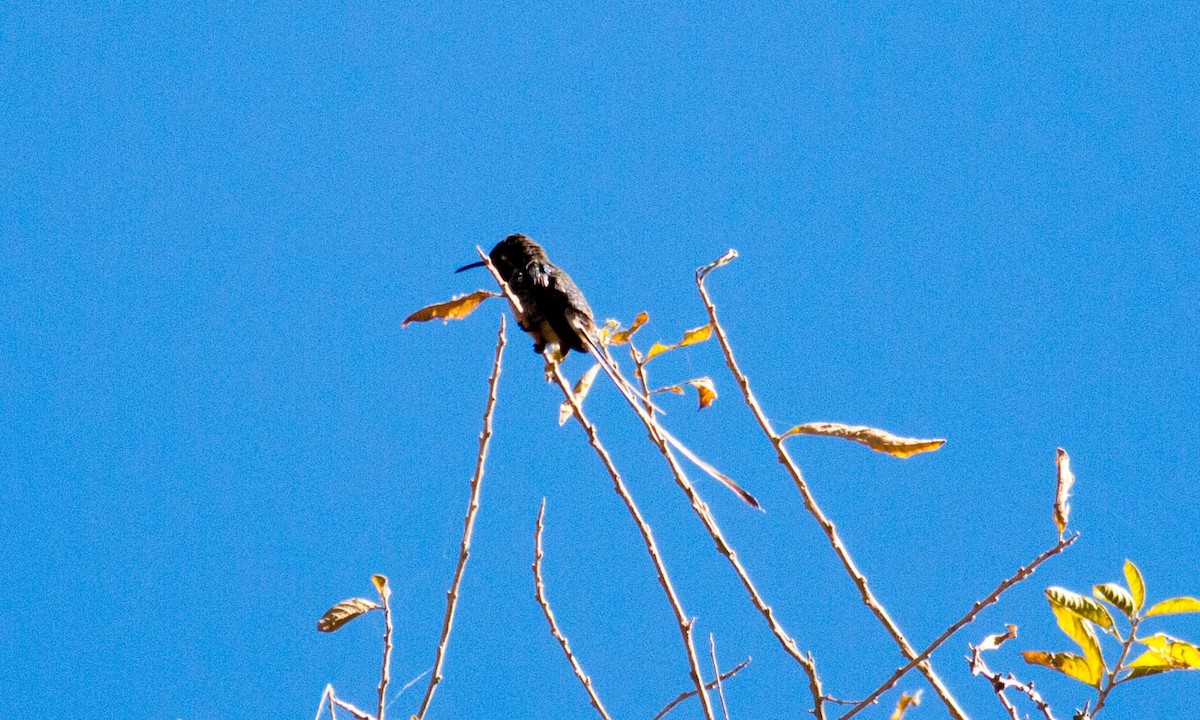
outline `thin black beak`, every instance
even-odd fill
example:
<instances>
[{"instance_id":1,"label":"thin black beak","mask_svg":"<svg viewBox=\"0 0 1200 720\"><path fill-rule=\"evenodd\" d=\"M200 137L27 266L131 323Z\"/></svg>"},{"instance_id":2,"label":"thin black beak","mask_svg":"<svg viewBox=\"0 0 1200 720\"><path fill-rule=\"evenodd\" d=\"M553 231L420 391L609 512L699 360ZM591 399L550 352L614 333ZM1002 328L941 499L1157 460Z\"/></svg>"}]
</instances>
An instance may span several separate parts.
<instances>
[{"instance_id":1,"label":"thin black beak","mask_svg":"<svg viewBox=\"0 0 1200 720\"><path fill-rule=\"evenodd\" d=\"M485 261L478 261L473 263L463 266L454 271L455 273L459 273L469 269L480 267L485 267Z\"/></svg>"}]
</instances>

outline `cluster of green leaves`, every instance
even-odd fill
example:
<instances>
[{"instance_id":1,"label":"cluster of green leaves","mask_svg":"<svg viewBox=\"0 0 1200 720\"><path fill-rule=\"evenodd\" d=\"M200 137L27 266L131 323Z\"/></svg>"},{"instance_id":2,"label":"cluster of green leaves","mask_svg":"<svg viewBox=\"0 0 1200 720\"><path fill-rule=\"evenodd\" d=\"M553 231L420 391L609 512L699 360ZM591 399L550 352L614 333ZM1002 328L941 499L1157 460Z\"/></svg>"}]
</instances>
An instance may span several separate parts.
<instances>
[{"instance_id":1,"label":"cluster of green leaves","mask_svg":"<svg viewBox=\"0 0 1200 720\"><path fill-rule=\"evenodd\" d=\"M1127 586L1111 582L1093 586L1092 598L1060 587L1050 587L1045 592L1059 627L1081 648L1082 654L1067 652L1027 651L1021 653L1028 663L1053 669L1096 689L1099 693L1093 713L1101 707L1108 694L1115 686L1130 680L1175 670L1200 669L1200 646L1159 632L1148 636L1138 636L1141 622L1156 616L1200 612L1200 599L1192 597L1176 597L1161 601L1144 610L1146 590L1142 574L1135 564L1127 560L1123 568ZM1105 660L1099 637L1103 633L1120 644L1120 652L1115 664L1110 666ZM1141 645L1145 650L1127 663L1135 645ZM1123 631L1114 618L1124 616L1127 632ZM1119 614L1114 616L1110 609L1115 609Z\"/></svg>"}]
</instances>

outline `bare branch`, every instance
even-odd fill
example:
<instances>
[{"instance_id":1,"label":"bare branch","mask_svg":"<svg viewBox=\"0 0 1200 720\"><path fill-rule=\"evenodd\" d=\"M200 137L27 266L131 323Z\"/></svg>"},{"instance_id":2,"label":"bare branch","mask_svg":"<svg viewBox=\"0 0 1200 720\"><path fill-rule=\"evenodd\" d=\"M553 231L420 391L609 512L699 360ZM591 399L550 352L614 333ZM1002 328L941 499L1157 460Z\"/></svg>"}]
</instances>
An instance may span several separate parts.
<instances>
[{"instance_id":1,"label":"bare branch","mask_svg":"<svg viewBox=\"0 0 1200 720\"><path fill-rule=\"evenodd\" d=\"M335 696L332 699L335 704L348 712L359 720L376 720L371 715L351 704Z\"/></svg>"},{"instance_id":2,"label":"bare branch","mask_svg":"<svg viewBox=\"0 0 1200 720\"><path fill-rule=\"evenodd\" d=\"M696 690L690 690L680 694L655 715L651 720L660 720L672 710L681 703L697 694ZM737 674L743 669L750 664L752 658L748 658L730 670L725 673L718 676L719 680L722 682L731 678ZM707 689L711 689L718 686L718 680L713 680L706 685Z\"/></svg>"},{"instance_id":3,"label":"bare branch","mask_svg":"<svg viewBox=\"0 0 1200 720\"><path fill-rule=\"evenodd\" d=\"M377 720L385 720L387 687L390 681L390 664L393 647L392 641L393 623L390 608L390 588L385 577L377 575L372 577L377 585L382 602L385 621L385 627L383 639L384 647L380 682L378 688L378 701Z\"/></svg>"},{"instance_id":4,"label":"bare branch","mask_svg":"<svg viewBox=\"0 0 1200 720\"><path fill-rule=\"evenodd\" d=\"M464 521L464 528L460 546L460 553L451 586L447 594L447 603L440 640L437 648L435 661L429 684L419 710L415 717L419 720L423 720L437 688L443 677L442 670L447 646L454 620L460 586L470 554L470 547L476 515L478 510L481 485L492 432L492 420L496 402L498 381L501 371L501 363L506 340L505 331L506 327L505 316L501 315L494 361L489 386L474 473L470 482L470 497Z\"/></svg>"},{"instance_id":5,"label":"bare branch","mask_svg":"<svg viewBox=\"0 0 1200 720\"><path fill-rule=\"evenodd\" d=\"M706 693L702 673L693 640L693 622L686 614L674 588L649 524L645 520L605 447L600 441L595 427L584 414L558 364L546 352L547 363L566 400L570 405L574 416L586 434L589 443L604 465L614 484L614 489L622 500L635 523L655 567L659 582L670 604L682 637L689 665L690 675L700 697L706 720L714 720L711 701ZM522 305L482 249L477 247L477 252L513 307L519 311Z\"/></svg>"},{"instance_id":6,"label":"bare branch","mask_svg":"<svg viewBox=\"0 0 1200 720\"><path fill-rule=\"evenodd\" d=\"M594 690L591 679L586 673L574 655L568 639L558 626L556 618L545 595L545 590L541 570L541 562L544 555L542 546L543 522L546 502L544 497L537 518L535 537L535 558L532 566L535 583L535 597L550 627L551 634L559 643L575 675L583 686L589 697L590 702L604 720L611 720L598 695Z\"/></svg>"},{"instance_id":7,"label":"bare branch","mask_svg":"<svg viewBox=\"0 0 1200 720\"><path fill-rule=\"evenodd\" d=\"M1061 536L1055 545L1038 556L1031 562L1003 581L990 593L981 600L977 601L966 614L950 626L919 654L905 665L895 671L891 677L838 720L847 720L874 702L880 696L892 688L902 677L927 658L948 639L974 620L983 609L996 602L1003 592L1031 576L1041 564L1062 552L1076 541L1080 535L1076 534L1068 537Z\"/></svg>"},{"instance_id":8,"label":"bare branch","mask_svg":"<svg viewBox=\"0 0 1200 720\"><path fill-rule=\"evenodd\" d=\"M723 713L724 720L729 720L729 713L725 697L723 691L722 679L720 676L719 666L716 654L714 634L710 632L709 637L710 655L716 680L715 680Z\"/></svg>"},{"instance_id":9,"label":"bare branch","mask_svg":"<svg viewBox=\"0 0 1200 720\"><path fill-rule=\"evenodd\" d=\"M803 498L806 508L819 525L856 586L863 602L887 630L906 658L912 660L919 655L872 592L865 577L854 562L833 524L821 509L807 484L799 467L789 454L780 436L774 429L751 390L748 379L737 364L727 335L717 316L716 308L704 285L707 272L737 256L732 250L719 260L705 268L696 271L696 285L729 368L741 390L746 403L775 450L779 461L786 469ZM918 667L946 706L954 720L968 720L967 716L926 659L918 663Z\"/></svg>"},{"instance_id":10,"label":"bare branch","mask_svg":"<svg viewBox=\"0 0 1200 720\"><path fill-rule=\"evenodd\" d=\"M1020 714L1004 692L1010 688L1025 694L1038 709L1046 720L1056 720L1049 705L1034 687L1032 682L1026 684L1021 682L1012 674L1002 674L991 670L982 659L982 651L989 648L983 643L979 646L969 646L972 654L967 658L972 675L982 676L988 679L999 701L1012 720L1021 720ZM1010 625L1007 633L989 638L994 643L988 643L993 648L1016 636L1016 627Z\"/></svg>"}]
</instances>

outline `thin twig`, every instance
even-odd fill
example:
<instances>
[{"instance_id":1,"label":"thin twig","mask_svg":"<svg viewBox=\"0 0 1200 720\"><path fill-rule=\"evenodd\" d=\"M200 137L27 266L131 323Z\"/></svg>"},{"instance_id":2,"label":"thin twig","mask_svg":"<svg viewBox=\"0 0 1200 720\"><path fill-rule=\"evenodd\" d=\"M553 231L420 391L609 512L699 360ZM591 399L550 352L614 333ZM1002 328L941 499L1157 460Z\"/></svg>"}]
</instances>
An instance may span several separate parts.
<instances>
[{"instance_id":1,"label":"thin twig","mask_svg":"<svg viewBox=\"0 0 1200 720\"><path fill-rule=\"evenodd\" d=\"M826 720L819 677L812 654L801 653L795 641L782 626L775 616L772 606L767 603L758 590L734 549L725 537L709 507L692 484L668 446L651 415L638 413L653 443L666 460L678 487L683 490L697 516L714 542L719 553L725 557L746 590L754 606L767 622L769 628L786 652L800 665L807 676L814 700L813 714L816 720ZM648 395L648 382L643 361L638 363L636 350L632 350L635 358L635 374L641 383L644 394Z\"/></svg>"},{"instance_id":2,"label":"thin twig","mask_svg":"<svg viewBox=\"0 0 1200 720\"><path fill-rule=\"evenodd\" d=\"M390 607L390 589L385 578L379 586L379 593L382 601L385 623L385 627L383 639L384 647L380 682L378 688L378 703L377 720L385 720L387 687L390 681L390 664L393 647L392 641L393 623Z\"/></svg>"},{"instance_id":3,"label":"thin twig","mask_svg":"<svg viewBox=\"0 0 1200 720\"><path fill-rule=\"evenodd\" d=\"M446 651L455 616L459 589L470 554L470 547L475 519L478 511L481 485L492 432L492 424L503 353L506 343L506 325L505 316L501 314L492 373L489 379L488 392L474 473L470 482L470 497L464 521L464 528L460 546L460 553L451 586L447 594L447 603L440 640L437 648L435 661L429 684L419 710L415 717L419 720L423 720L437 688L443 677L442 670Z\"/></svg>"},{"instance_id":4,"label":"thin twig","mask_svg":"<svg viewBox=\"0 0 1200 720\"><path fill-rule=\"evenodd\" d=\"M972 674L988 679L997 698L1012 720L1021 720L1019 712L1006 695L1005 691L1010 688L1024 693L1038 709L1046 720L1056 720L1049 704L1034 687L1032 682L1027 684L1020 681L1012 674L1002 674L991 670L982 659L982 647L970 645L971 654L967 659ZM1015 636L1016 626L1009 626L1008 633L994 637L998 640L996 646Z\"/></svg>"},{"instance_id":5,"label":"thin twig","mask_svg":"<svg viewBox=\"0 0 1200 720\"><path fill-rule=\"evenodd\" d=\"M331 711L332 714L332 704L333 688L332 684L327 684L319 699L318 708L314 720L320 720L321 717L328 700Z\"/></svg>"},{"instance_id":6,"label":"thin twig","mask_svg":"<svg viewBox=\"0 0 1200 720\"><path fill-rule=\"evenodd\" d=\"M779 461L785 467L803 498L805 506L821 528L858 590L863 602L879 620L907 658L911 660L919 655L872 592L865 577L855 564L835 527L817 503L798 466L787 451L782 439L772 426L750 388L749 381L736 362L728 337L718 319L715 306L704 285L704 277L714 268L736 257L736 251L730 250L724 257L712 264L696 271L696 285L729 368L741 390L746 403L775 450ZM917 665L939 696L955 720L968 720L966 714L926 659Z\"/></svg>"},{"instance_id":7,"label":"thin twig","mask_svg":"<svg viewBox=\"0 0 1200 720\"><path fill-rule=\"evenodd\" d=\"M329 693L328 704L330 716L330 720L337 720L335 700L332 685L328 686Z\"/></svg>"},{"instance_id":8,"label":"thin twig","mask_svg":"<svg viewBox=\"0 0 1200 720\"><path fill-rule=\"evenodd\" d=\"M358 708L352 704L334 696L333 700L336 705L347 711L358 720L376 720L370 714Z\"/></svg>"},{"instance_id":9,"label":"thin twig","mask_svg":"<svg viewBox=\"0 0 1200 720\"><path fill-rule=\"evenodd\" d=\"M544 497L537 518L535 534L535 555L532 567L535 583L535 597L548 622L552 636L558 641L575 675L583 686L589 697L590 702L604 720L611 720L592 684L591 680L573 653L568 639L558 626L556 618L546 597L541 568L542 559L544 555L542 546L543 522L546 502Z\"/></svg>"},{"instance_id":10,"label":"thin twig","mask_svg":"<svg viewBox=\"0 0 1200 720\"><path fill-rule=\"evenodd\" d=\"M693 620L687 616L675 590L650 527L643 516L606 449L600 441L595 427L584 414L570 386L557 363L546 352L547 363L566 400L570 405L574 416L584 431L592 448L601 460L614 483L614 489L622 500L636 525L654 565L659 582L670 604L682 637L689 665L689 672L700 698L706 720L714 720L712 704L705 690L703 677L693 639ZM492 264L489 257L477 246L477 251L488 269L502 289L519 318L523 312L520 301Z\"/></svg>"},{"instance_id":11,"label":"thin twig","mask_svg":"<svg viewBox=\"0 0 1200 720\"><path fill-rule=\"evenodd\" d=\"M714 634L710 632L709 637L710 655L716 680L716 684L724 718L724 720L729 720L729 712L723 690L722 680L720 676L719 666L716 654Z\"/></svg>"},{"instance_id":12,"label":"thin twig","mask_svg":"<svg viewBox=\"0 0 1200 720\"><path fill-rule=\"evenodd\" d=\"M660 720L672 710L681 703L697 694L696 690L690 690L680 694L670 702L651 719L654 720ZM752 658L748 658L730 670L725 673L718 676L719 680L723 682L733 677L750 664ZM712 680L706 686L709 690L718 686L718 680Z\"/></svg>"},{"instance_id":13,"label":"thin twig","mask_svg":"<svg viewBox=\"0 0 1200 720\"><path fill-rule=\"evenodd\" d=\"M1031 562L1003 581L990 593L982 599L976 602L966 614L950 626L919 654L905 665L895 671L892 676L858 704L837 720L847 720L857 714L894 686L902 677L927 658L948 639L974 620L983 609L998 601L999 597L1008 589L1031 576L1041 564L1062 552L1076 541L1080 535L1075 534L1068 537L1062 535L1055 545L1038 556Z\"/></svg>"}]
</instances>

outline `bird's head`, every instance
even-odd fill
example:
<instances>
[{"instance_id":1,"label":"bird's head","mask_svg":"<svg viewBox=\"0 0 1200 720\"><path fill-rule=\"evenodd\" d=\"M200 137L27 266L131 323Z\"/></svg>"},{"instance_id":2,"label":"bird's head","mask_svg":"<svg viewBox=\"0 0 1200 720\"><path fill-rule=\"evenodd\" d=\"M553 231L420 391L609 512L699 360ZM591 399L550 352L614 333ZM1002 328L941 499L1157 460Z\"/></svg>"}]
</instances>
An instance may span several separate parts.
<instances>
[{"instance_id":1,"label":"bird's head","mask_svg":"<svg viewBox=\"0 0 1200 720\"><path fill-rule=\"evenodd\" d=\"M531 261L548 262L544 249L528 236L521 234L512 234L501 241L490 251L489 258L501 276L506 282L510 281L517 269L526 267ZM483 266L484 262L480 261L458 268L456 272Z\"/></svg>"}]
</instances>

